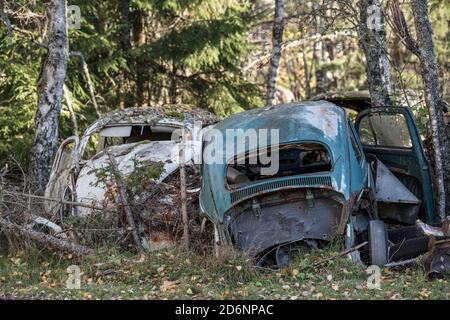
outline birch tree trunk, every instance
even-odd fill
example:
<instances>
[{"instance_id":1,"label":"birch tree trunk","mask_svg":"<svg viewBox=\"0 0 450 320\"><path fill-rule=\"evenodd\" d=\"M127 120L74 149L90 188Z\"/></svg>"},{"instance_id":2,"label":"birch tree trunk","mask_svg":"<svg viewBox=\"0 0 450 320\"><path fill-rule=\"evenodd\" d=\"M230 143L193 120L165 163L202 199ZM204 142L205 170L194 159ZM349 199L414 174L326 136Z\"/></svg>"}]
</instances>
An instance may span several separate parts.
<instances>
[{"instance_id":1,"label":"birch tree trunk","mask_svg":"<svg viewBox=\"0 0 450 320\"><path fill-rule=\"evenodd\" d=\"M53 160L57 149L59 122L63 92L63 88L66 75L68 56L68 38L67 31L66 0L52 0L49 4L48 12L49 22L47 40L48 52L42 66L37 86L38 96L38 109L35 118L35 134L31 157L31 175L33 179L34 186L37 192L43 192L49 177Z\"/></svg>"},{"instance_id":2,"label":"birch tree trunk","mask_svg":"<svg viewBox=\"0 0 450 320\"><path fill-rule=\"evenodd\" d=\"M274 103L276 90L276 82L278 74L280 59L281 59L284 24L284 0L275 0L275 16L273 24L273 32L272 36L273 52L271 57L267 83L267 95L266 102L269 107Z\"/></svg>"},{"instance_id":3,"label":"birch tree trunk","mask_svg":"<svg viewBox=\"0 0 450 320\"><path fill-rule=\"evenodd\" d=\"M183 236L182 241L184 249L188 249L190 245L189 220L187 209L187 203L186 184L185 153L186 144L185 146L186 139L185 134L185 130L183 129L180 143L179 147L180 147L179 151L180 171L180 191L181 207L181 211L183 226Z\"/></svg>"},{"instance_id":4,"label":"birch tree trunk","mask_svg":"<svg viewBox=\"0 0 450 320\"><path fill-rule=\"evenodd\" d=\"M444 115L444 105L439 83L439 72L432 33L432 29L428 14L428 0L412 0L412 8L417 39L416 49L421 65L421 71L425 87L425 97L428 108L432 139L434 147L434 154L435 170L437 189L437 210L442 220L446 214L450 214L450 141Z\"/></svg>"},{"instance_id":5,"label":"birch tree trunk","mask_svg":"<svg viewBox=\"0 0 450 320\"><path fill-rule=\"evenodd\" d=\"M384 20L380 0L359 0L360 15L359 30L360 44L365 54L366 60L366 69L368 86L373 106L387 106L391 105L390 92L391 94L390 75L390 70L387 46Z\"/></svg>"}]
</instances>

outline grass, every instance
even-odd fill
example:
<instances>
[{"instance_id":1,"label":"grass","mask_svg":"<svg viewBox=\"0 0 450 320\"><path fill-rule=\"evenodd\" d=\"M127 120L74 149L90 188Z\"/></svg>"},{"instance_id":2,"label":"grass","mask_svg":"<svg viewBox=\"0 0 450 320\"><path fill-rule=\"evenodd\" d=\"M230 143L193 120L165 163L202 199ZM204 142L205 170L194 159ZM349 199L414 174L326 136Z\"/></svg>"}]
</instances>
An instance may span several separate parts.
<instances>
[{"instance_id":1,"label":"grass","mask_svg":"<svg viewBox=\"0 0 450 320\"><path fill-rule=\"evenodd\" d=\"M368 275L363 267L354 264L343 257L336 257L314 269L310 268L311 264L333 255L337 256L337 251L321 250L304 255L287 268L277 271L259 271L252 267L250 262L246 257L235 252L224 253L221 259L174 249L140 256L109 249L98 252L95 256L80 260L72 257L34 250L7 256L0 256L0 297L30 299L224 299L450 299L450 288L448 280L427 281L424 271L419 267L401 271L382 270L381 289L368 289L367 284ZM81 289L66 289L68 274L66 270L70 265L79 265L81 272Z\"/></svg>"}]
</instances>

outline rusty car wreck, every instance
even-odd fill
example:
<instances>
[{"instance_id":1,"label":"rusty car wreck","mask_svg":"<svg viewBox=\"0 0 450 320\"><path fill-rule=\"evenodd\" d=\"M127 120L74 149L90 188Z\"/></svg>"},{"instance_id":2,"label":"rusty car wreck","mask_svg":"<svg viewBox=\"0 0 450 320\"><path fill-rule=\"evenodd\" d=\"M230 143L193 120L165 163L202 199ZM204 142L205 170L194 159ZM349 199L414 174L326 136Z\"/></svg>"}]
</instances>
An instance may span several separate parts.
<instances>
[{"instance_id":1,"label":"rusty car wreck","mask_svg":"<svg viewBox=\"0 0 450 320\"><path fill-rule=\"evenodd\" d=\"M217 242L233 245L255 257L258 265L286 265L292 257L306 249L319 247L340 235L344 236L347 249L368 242L366 246L350 254L353 260L381 266L391 261L406 259L419 253L416 249L405 252L399 249L402 243L412 241L414 249L425 243L420 229L413 226L419 218L429 224L435 224L439 218L435 216L429 167L412 114L409 109L400 107L356 109L358 116L354 124L351 119L348 110L328 101L321 100L282 105L250 110L226 119L213 127L224 137L209 139L205 144L207 148L226 155L223 162L203 163L200 202L201 209L215 225ZM250 129L279 130L279 144L247 143L239 154L222 151L227 143L225 133L230 130L246 130ZM269 175L260 174L267 165L259 160L257 149L266 148L278 153L279 168L276 173ZM394 223L403 227L387 231L387 223Z\"/></svg>"},{"instance_id":2,"label":"rusty car wreck","mask_svg":"<svg viewBox=\"0 0 450 320\"><path fill-rule=\"evenodd\" d=\"M133 171L135 160L144 163L160 163L164 166L156 183L160 183L169 177L179 166L179 140L176 135L181 136L181 129L186 130L186 134L192 140L201 140L201 130L196 133L194 129L196 120L206 125L216 122L215 116L203 110L171 111L154 108L131 108L113 112L99 119L88 127L81 138L74 136L67 139L62 143L56 155L51 174L45 193L46 197L50 199L59 199L86 204L87 206L71 206L67 208L59 202L46 202L46 212L51 213L59 212L63 215L70 213L80 217L90 214L92 210L89 206L104 208L108 207L107 186L98 179L98 172L109 164L109 155L113 157L121 174L126 177ZM185 163L193 162L195 157L199 157L201 151L194 142L186 151Z\"/></svg>"}]
</instances>

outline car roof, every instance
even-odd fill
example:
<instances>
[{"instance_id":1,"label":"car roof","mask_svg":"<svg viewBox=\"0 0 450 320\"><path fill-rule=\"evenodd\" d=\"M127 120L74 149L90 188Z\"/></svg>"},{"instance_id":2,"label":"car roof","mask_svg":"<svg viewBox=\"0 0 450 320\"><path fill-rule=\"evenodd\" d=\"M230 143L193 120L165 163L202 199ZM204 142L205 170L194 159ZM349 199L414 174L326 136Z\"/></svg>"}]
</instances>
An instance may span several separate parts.
<instances>
[{"instance_id":1,"label":"car roof","mask_svg":"<svg viewBox=\"0 0 450 320\"><path fill-rule=\"evenodd\" d=\"M213 127L219 130L225 134L228 129L240 129L244 130L253 129L265 129L269 130L278 128L279 132L280 143L285 143L299 141L310 141L335 142L340 132L340 128L345 118L345 110L332 103L325 101L309 101L305 102L299 102L280 105L262 108L254 109L237 114L228 118Z\"/></svg>"}]
</instances>

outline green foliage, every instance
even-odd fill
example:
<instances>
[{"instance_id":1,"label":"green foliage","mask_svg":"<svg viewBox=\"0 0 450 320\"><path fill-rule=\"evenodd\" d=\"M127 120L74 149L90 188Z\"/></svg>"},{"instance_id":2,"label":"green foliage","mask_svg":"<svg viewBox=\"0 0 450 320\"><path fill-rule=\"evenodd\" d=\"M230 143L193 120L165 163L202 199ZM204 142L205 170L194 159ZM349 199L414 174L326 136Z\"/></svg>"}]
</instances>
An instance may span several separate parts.
<instances>
[{"instance_id":1,"label":"green foliage","mask_svg":"<svg viewBox=\"0 0 450 320\"><path fill-rule=\"evenodd\" d=\"M79 6L81 11L81 29L69 29L69 50L83 53L88 66L98 104L102 114L123 107L181 105L208 109L222 117L251 108L262 106L266 79L267 59L253 65L250 71L242 68L270 51L272 9L261 9L264 5L247 0L131 0L129 11L129 31L121 14L120 1L73 0L69 4ZM36 86L46 50L35 43L44 43L47 1L35 2L16 0L14 4L24 12L34 12L33 19L26 19L5 3L11 23L26 32L13 31L13 46L9 46L9 36L3 23L0 28L0 166L12 155L27 169L33 135L37 98ZM308 13L309 7L294 1L287 1L286 8L292 18L298 15L299 19L289 20L285 27L284 41L288 43L302 39L306 40L302 46L294 46L284 51L279 72L278 84L290 89L299 101L316 94L316 70L325 73L325 91L346 91L366 89L365 63L356 37L342 36L323 40L321 54L317 58L313 51L318 41L312 39L318 27L326 35L346 29L355 31L351 22L358 18L340 10L327 13L328 19L322 18L319 26L315 25L314 14ZM79 58L71 56L69 60L66 85L71 95L80 133L97 118L88 90L87 81ZM430 0L430 15L438 59L442 67L443 83L448 79L448 66L449 33L448 24L450 9L443 0ZM398 81L398 71L392 71L395 89L400 86L420 90L423 86L418 71L417 60L397 42L399 67L402 71L402 82ZM61 140L73 134L73 126L66 104L63 99L60 133ZM414 36L414 30L410 5L405 3L404 9L409 27ZM124 32L130 33L131 49L125 49L122 45ZM416 112L420 117L420 123L426 123L426 113L421 109ZM397 40L388 29L388 39L392 48ZM444 95L450 96L449 86L443 86ZM392 55L394 63L398 56Z\"/></svg>"},{"instance_id":2,"label":"green foliage","mask_svg":"<svg viewBox=\"0 0 450 320\"><path fill-rule=\"evenodd\" d=\"M34 123L35 106L37 105L37 96L35 90L35 86L39 70L39 66L31 55L22 54L22 52L30 50L40 51L26 43L22 43L15 41L13 48L9 47L8 40L8 36L6 30L0 28L0 140L0 167L11 155L26 167L33 137L32 135ZM17 36L13 38L17 41Z\"/></svg>"},{"instance_id":3,"label":"green foliage","mask_svg":"<svg viewBox=\"0 0 450 320\"><path fill-rule=\"evenodd\" d=\"M151 182L156 181L161 175L164 171L164 164L160 162L156 163L150 163L139 160L135 158L133 161L133 170L131 174L126 178L126 185L128 196L131 199L139 195L145 191L147 191L147 185Z\"/></svg>"},{"instance_id":4,"label":"green foliage","mask_svg":"<svg viewBox=\"0 0 450 320\"><path fill-rule=\"evenodd\" d=\"M117 189L115 185L116 181L122 182L125 186L128 199L135 199L135 197L140 195L148 189L147 186L158 179L164 171L164 164L160 162L151 162L151 163L134 158L133 161L133 170L129 175L125 177L110 163L96 171L96 181L92 183L95 186L103 185L108 186L113 186L113 189Z\"/></svg>"},{"instance_id":5,"label":"green foliage","mask_svg":"<svg viewBox=\"0 0 450 320\"><path fill-rule=\"evenodd\" d=\"M88 65L99 107L103 113L123 107L147 106L174 104L181 104L208 109L224 115L261 105L258 88L244 79L239 70L240 63L251 48L247 38L251 26L250 0L150 0L134 0L130 2L131 49L127 51L122 48L121 41L124 30L124 22L120 14L119 1L107 1L73 0L70 4L79 6L81 11L81 29L69 29L69 46L71 51L77 51L83 54ZM19 26L29 33L14 32L14 45L10 48L7 29L2 24L0 33L0 166L11 154L27 167L33 137L34 117L37 105L37 94L36 87L42 62L47 51L34 43L46 41L42 37L47 3L40 3L33 8L28 1L18 0L23 9L35 12L43 16L32 21L21 20L17 15L10 15L11 23ZM87 80L83 72L81 60L75 56L70 56L66 84L71 96L80 132L97 118L87 88ZM74 133L66 103L63 99L60 134L62 140ZM145 43L138 43L134 37L138 19L143 16ZM143 92L143 101L138 101L139 86Z\"/></svg>"}]
</instances>

